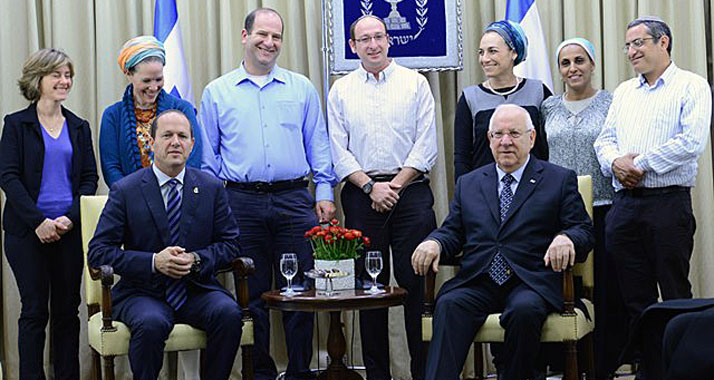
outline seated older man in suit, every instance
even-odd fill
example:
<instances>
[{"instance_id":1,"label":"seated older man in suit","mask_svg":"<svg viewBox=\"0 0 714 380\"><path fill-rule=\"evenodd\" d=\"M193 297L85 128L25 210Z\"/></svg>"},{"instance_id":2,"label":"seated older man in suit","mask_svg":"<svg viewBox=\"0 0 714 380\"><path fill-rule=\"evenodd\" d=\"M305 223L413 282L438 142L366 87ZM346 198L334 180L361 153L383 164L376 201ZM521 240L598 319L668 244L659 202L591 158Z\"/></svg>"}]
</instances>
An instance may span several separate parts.
<instances>
[{"instance_id":1,"label":"seated older man in suit","mask_svg":"<svg viewBox=\"0 0 714 380\"><path fill-rule=\"evenodd\" d=\"M175 323L186 323L206 331L207 338L205 375L207 379L228 379L240 341L241 331L241 312L235 300L215 279L216 270L229 264L239 253L237 224L233 217L222 183L213 177L185 165L193 146L192 128L186 116L176 109L160 113L151 126L154 157L153 165L129 175L113 185L106 205L99 220L95 235L89 245L88 260L91 266L111 265L122 278L113 289L113 316L128 325L132 333L129 351L129 359L135 379L156 379L162 366L164 344Z\"/></svg>"},{"instance_id":2,"label":"seated older man in suit","mask_svg":"<svg viewBox=\"0 0 714 380\"><path fill-rule=\"evenodd\" d=\"M548 313L563 308L561 271L576 260L584 261L594 242L591 222L577 188L577 178L573 171L541 161L530 155L536 136L529 114L519 106L508 104L498 107L491 117L488 136L496 163L484 166L463 176L458 180L448 216L442 225L417 247L412 257L412 264L416 273L423 275L431 268L437 273L440 257L456 255L463 250L462 268L455 277L443 285L438 296L434 315L433 336L427 360L427 380L458 379L474 336L490 313L502 312L501 323L506 332L502 354L504 369L499 368L502 379L519 380L534 378L537 353L542 325Z\"/></svg>"}]
</instances>

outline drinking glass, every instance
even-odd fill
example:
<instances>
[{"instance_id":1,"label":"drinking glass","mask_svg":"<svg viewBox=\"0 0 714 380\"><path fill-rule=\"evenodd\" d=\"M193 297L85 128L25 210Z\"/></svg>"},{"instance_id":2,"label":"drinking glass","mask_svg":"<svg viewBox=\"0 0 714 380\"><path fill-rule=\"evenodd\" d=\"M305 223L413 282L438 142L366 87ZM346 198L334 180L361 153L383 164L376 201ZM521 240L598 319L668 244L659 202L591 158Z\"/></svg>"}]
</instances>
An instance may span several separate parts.
<instances>
[{"instance_id":1,"label":"drinking glass","mask_svg":"<svg viewBox=\"0 0 714 380\"><path fill-rule=\"evenodd\" d=\"M297 274L298 268L298 264L297 255L294 253L285 253L281 255L280 264L280 268L282 275L286 278L287 282L287 289L279 294L289 297L293 296L297 293L292 289L292 281L293 277Z\"/></svg>"},{"instance_id":2,"label":"drinking glass","mask_svg":"<svg viewBox=\"0 0 714 380\"><path fill-rule=\"evenodd\" d=\"M372 277L372 287L366 292L372 294L377 294L385 292L377 287L377 277L381 271L383 266L382 255L381 251L368 251L366 257L365 262L365 266L368 274Z\"/></svg>"}]
</instances>

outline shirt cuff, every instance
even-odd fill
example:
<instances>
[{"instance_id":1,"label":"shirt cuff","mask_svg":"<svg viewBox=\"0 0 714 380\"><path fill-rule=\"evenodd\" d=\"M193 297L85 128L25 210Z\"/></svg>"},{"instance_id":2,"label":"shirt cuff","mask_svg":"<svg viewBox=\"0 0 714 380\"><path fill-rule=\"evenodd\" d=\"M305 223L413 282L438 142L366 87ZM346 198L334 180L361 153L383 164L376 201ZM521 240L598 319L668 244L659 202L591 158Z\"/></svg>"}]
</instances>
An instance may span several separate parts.
<instances>
[{"instance_id":1,"label":"shirt cuff","mask_svg":"<svg viewBox=\"0 0 714 380\"><path fill-rule=\"evenodd\" d=\"M424 173L428 173L430 169L430 167L427 162L409 157L405 160L403 167L409 167L413 168L418 171Z\"/></svg>"},{"instance_id":2,"label":"shirt cuff","mask_svg":"<svg viewBox=\"0 0 714 380\"><path fill-rule=\"evenodd\" d=\"M156 273L155 266L155 258L157 254L155 253L153 253L151 261L151 273L154 274Z\"/></svg>"},{"instance_id":3,"label":"shirt cuff","mask_svg":"<svg viewBox=\"0 0 714 380\"><path fill-rule=\"evenodd\" d=\"M340 182L346 179L351 174L362 170L361 166L355 161L354 163L350 162L346 162L336 163L334 167L334 171L338 178Z\"/></svg>"},{"instance_id":4,"label":"shirt cuff","mask_svg":"<svg viewBox=\"0 0 714 380\"><path fill-rule=\"evenodd\" d=\"M649 166L646 158L645 155L641 154L641 155L636 156L633 161L634 166L644 172L651 170L650 166Z\"/></svg>"},{"instance_id":5,"label":"shirt cuff","mask_svg":"<svg viewBox=\"0 0 714 380\"><path fill-rule=\"evenodd\" d=\"M334 195L332 187L327 183L317 183L316 186L316 196L315 194L316 201L329 201L334 202Z\"/></svg>"}]
</instances>

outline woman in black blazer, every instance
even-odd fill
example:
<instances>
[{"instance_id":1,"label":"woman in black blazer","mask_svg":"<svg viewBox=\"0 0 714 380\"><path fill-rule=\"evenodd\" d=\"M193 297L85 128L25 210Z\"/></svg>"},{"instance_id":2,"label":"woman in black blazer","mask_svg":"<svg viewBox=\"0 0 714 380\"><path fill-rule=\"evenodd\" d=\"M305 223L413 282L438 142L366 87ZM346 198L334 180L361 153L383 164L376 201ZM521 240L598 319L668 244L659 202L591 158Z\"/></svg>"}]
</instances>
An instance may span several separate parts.
<instances>
[{"instance_id":1,"label":"woman in black blazer","mask_svg":"<svg viewBox=\"0 0 714 380\"><path fill-rule=\"evenodd\" d=\"M53 49L42 49L30 56L23 66L22 76L18 82L22 95L32 103L27 108L6 116L0 142L0 185L7 197L4 219L5 239L5 254L17 281L22 307L18 325L18 338L20 369L20 379L44 379L43 362L46 327L50 316L55 379L79 379L78 347L79 343L79 324L78 311L83 260L79 221L79 195L93 195L97 188L98 179L89 123L61 106L72 86L74 72L72 60L63 52Z\"/></svg>"}]
</instances>

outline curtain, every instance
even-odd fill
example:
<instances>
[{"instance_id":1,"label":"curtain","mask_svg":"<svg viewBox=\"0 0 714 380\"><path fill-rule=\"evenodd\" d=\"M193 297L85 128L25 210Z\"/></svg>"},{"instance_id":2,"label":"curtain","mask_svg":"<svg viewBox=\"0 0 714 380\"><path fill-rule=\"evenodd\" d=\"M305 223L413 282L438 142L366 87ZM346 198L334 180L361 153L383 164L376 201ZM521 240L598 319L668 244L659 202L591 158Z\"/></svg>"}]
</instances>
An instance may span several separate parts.
<instances>
[{"instance_id":1,"label":"curtain","mask_svg":"<svg viewBox=\"0 0 714 380\"><path fill-rule=\"evenodd\" d=\"M23 62L30 53L40 48L51 47L64 49L74 61L76 74L72 91L65 106L90 121L96 146L99 122L104 109L119 99L127 83L116 62L119 49L126 40L140 34L153 34L153 0L0 0L0 114L5 115L28 105L20 95L16 84ZM658 15L671 25L673 36L673 60L682 68L706 77L711 70L712 11L708 0L537 0L548 49L552 52L563 39L576 36L585 37L594 43L598 55L594 85L612 91L624 80L633 77L634 73L621 50L627 23L639 15ZM276 9L285 19L284 43L278 65L306 75L323 96L322 28L321 0L177 0L187 62L197 103L205 84L239 65L243 54L240 35L245 15L254 8L264 6ZM482 29L490 22L504 17L506 1L501 0L461 0L463 12L464 71L426 74L436 101L439 156L431 175L438 223L446 216L454 182L453 167L453 116L457 101L464 87L481 82L485 79L478 63L477 51ZM714 203L711 149L709 145L700 160L699 173L693 197L697 225L690 277L696 297L714 297L714 259L711 254L714 247L714 217L710 211ZM2 318L1 322L3 366L7 379L17 379L17 321L20 305L14 277L2 255ZM272 313L272 348L280 369L286 365L283 331L278 313ZM327 315L319 314L313 366L325 367L327 326ZM358 331L353 333L355 313L345 313L346 336L348 341L348 360L361 365ZM401 308L391 308L390 313L390 335L392 347L406 347ZM80 337L80 350L83 379L89 378L90 355L84 321L87 317L86 306L82 304L79 311L83 326ZM392 349L392 373L395 379L409 379L408 355L404 349ZM128 364L125 358L117 360L118 379L130 379ZM555 93L563 91L555 61L550 59ZM235 361L234 378L239 378L239 360ZM106 186L101 179L99 193L107 193ZM439 280L447 279L452 273L442 273ZM468 359L466 373L473 373Z\"/></svg>"}]
</instances>

